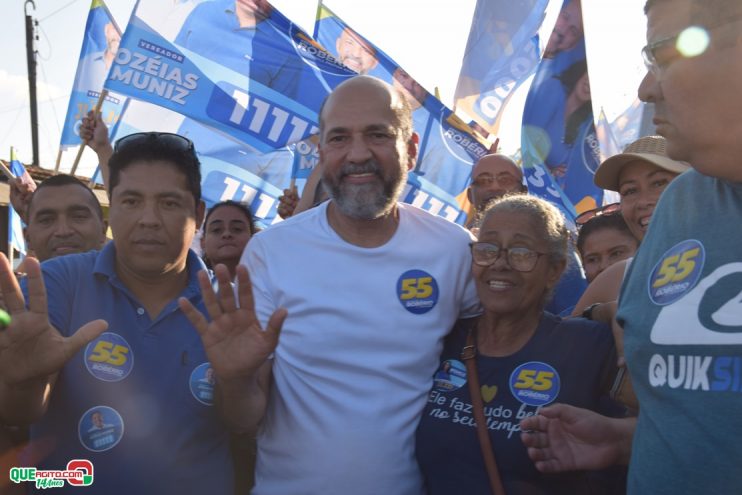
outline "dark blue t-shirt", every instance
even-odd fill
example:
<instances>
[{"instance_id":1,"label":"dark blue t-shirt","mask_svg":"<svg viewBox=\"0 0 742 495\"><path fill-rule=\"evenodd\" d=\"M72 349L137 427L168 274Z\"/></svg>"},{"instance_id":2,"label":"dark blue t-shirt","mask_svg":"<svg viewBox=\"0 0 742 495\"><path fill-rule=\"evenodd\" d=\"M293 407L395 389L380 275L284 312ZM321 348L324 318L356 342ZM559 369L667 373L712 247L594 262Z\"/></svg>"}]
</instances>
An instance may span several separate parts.
<instances>
[{"instance_id":1,"label":"dark blue t-shirt","mask_svg":"<svg viewBox=\"0 0 742 495\"><path fill-rule=\"evenodd\" d=\"M557 402L600 411L615 370L615 353L612 335L608 326L580 318L564 320L545 312L536 332L523 348L508 357L477 356L477 365L486 418L500 474L508 494L573 494L592 493L589 480L580 472L555 475L544 475L536 470L520 438L519 420L536 413L543 406ZM465 365L460 356L469 329L477 320L461 320L447 340L441 359L441 365L434 377L432 390L417 432L416 453L428 492L432 494L490 494L490 488L479 445L467 381Z\"/></svg>"}]
</instances>

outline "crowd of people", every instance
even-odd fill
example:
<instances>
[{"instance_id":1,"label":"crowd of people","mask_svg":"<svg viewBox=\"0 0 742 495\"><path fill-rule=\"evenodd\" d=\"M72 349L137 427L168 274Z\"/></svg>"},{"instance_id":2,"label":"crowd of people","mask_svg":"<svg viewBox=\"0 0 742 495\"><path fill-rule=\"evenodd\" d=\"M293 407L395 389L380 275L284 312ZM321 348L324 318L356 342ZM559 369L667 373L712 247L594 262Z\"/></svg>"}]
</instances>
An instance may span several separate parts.
<instances>
[{"instance_id":1,"label":"crowd of people","mask_svg":"<svg viewBox=\"0 0 742 495\"><path fill-rule=\"evenodd\" d=\"M91 113L80 132L98 154L110 200L108 219L89 187L70 176L53 176L34 189L13 181L11 199L24 218L28 245L33 251L19 273L0 255L2 303L12 319L0 332L0 458L41 471L62 470L75 458L92 462L90 493L421 494L739 493L742 489L738 441L742 423L734 412L742 378L739 232L742 168L737 164L742 110L735 83L742 83L742 4L735 0L649 0L645 75L638 96L654 105L657 135L640 138L597 168L595 184L619 193L620 201L581 214L576 239L558 208L528 193L521 168L507 155L488 154L473 167L467 196L477 213L465 228L398 201L419 151L410 103L398 86L361 74L336 87L320 112L319 166L303 202L294 190L287 190L280 210L286 220L260 231L248 206L229 200L204 208L199 161L192 141L178 134L143 132L109 143L103 121ZM675 42L697 26L705 27L707 47L689 57ZM583 294L564 282L577 251L590 285ZM363 60L355 39L345 32L337 50ZM0 478L0 490L42 489L41 485ZM74 493L79 487L69 483L58 491Z\"/></svg>"}]
</instances>

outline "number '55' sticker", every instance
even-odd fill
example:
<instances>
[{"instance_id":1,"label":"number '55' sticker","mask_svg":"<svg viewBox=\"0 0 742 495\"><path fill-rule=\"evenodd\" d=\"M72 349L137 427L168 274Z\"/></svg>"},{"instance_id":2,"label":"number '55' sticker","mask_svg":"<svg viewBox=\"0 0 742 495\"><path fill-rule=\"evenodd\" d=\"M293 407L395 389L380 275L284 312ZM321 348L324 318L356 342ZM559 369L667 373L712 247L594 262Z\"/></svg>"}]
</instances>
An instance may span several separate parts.
<instances>
[{"instance_id":1,"label":"number '55' sticker","mask_svg":"<svg viewBox=\"0 0 742 495\"><path fill-rule=\"evenodd\" d=\"M559 393L560 389L560 378L556 370L551 365L542 362L532 361L520 365L512 372L509 382L511 392L516 399L525 404L533 406L542 406L550 403L555 400Z\"/></svg>"},{"instance_id":2,"label":"number '55' sticker","mask_svg":"<svg viewBox=\"0 0 742 495\"><path fill-rule=\"evenodd\" d=\"M413 314L423 314L431 310L436 304L438 300L439 294L438 286L436 280L427 272L420 270L408 270L399 277L397 284L397 295L403 307Z\"/></svg>"},{"instance_id":3,"label":"number '55' sticker","mask_svg":"<svg viewBox=\"0 0 742 495\"><path fill-rule=\"evenodd\" d=\"M91 374L102 381L113 382L122 380L128 376L133 367L134 357L130 346L126 340L121 336L117 334L109 332L105 332L87 345L84 355L85 366Z\"/></svg>"},{"instance_id":4,"label":"number '55' sticker","mask_svg":"<svg viewBox=\"0 0 742 495\"><path fill-rule=\"evenodd\" d=\"M695 239L688 239L677 244L664 253L650 274L648 285L649 297L656 305L665 305L673 303L689 292L695 285L699 279L702 271L705 259L705 251L703 245Z\"/></svg>"}]
</instances>

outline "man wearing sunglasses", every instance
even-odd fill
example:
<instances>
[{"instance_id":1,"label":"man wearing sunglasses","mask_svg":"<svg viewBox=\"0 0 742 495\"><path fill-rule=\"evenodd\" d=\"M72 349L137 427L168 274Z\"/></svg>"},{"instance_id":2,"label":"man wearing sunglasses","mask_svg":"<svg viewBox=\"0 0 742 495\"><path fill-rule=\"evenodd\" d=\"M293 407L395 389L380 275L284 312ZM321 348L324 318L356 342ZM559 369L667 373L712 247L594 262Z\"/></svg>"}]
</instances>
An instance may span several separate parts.
<instances>
[{"instance_id":1,"label":"man wearing sunglasses","mask_svg":"<svg viewBox=\"0 0 742 495\"><path fill-rule=\"evenodd\" d=\"M197 255L188 249L204 214L199 163L191 142L181 136L164 133L138 133L118 140L109 162L110 225L115 239L99 251L63 256L45 262L42 272L37 260L29 260L22 294L5 258L0 256L0 284L12 321L0 334L0 417L11 423L31 423L30 460L39 470L63 470L71 459L88 459L94 466L93 492L115 494L146 493L231 494L233 470L229 454L227 430L213 406L219 389L205 390L204 379L210 367L229 388L228 358L218 352L206 351L202 339L178 307L177 298L184 298L204 309L196 274L205 268ZM104 431L91 430L101 416L108 426ZM59 493L76 492L76 486L67 485ZM233 402L224 397L225 415Z\"/></svg>"},{"instance_id":2,"label":"man wearing sunglasses","mask_svg":"<svg viewBox=\"0 0 742 495\"><path fill-rule=\"evenodd\" d=\"M742 376L742 309L740 302L742 267L740 219L742 215L742 100L738 95L742 80L742 3L737 0L651 0L646 3L648 44L643 51L648 71L638 91L641 99L654 104L656 132L666 138L669 157L689 162L694 169L679 176L665 190L654 211L650 227L626 277L620 294L617 321L623 326L625 356L639 404L639 420L612 420L563 406L541 410L541 416L524 421L525 439L538 468L545 471L600 467L612 462L630 462L628 494L742 493L739 440L742 435L742 415L738 414Z\"/></svg>"}]
</instances>

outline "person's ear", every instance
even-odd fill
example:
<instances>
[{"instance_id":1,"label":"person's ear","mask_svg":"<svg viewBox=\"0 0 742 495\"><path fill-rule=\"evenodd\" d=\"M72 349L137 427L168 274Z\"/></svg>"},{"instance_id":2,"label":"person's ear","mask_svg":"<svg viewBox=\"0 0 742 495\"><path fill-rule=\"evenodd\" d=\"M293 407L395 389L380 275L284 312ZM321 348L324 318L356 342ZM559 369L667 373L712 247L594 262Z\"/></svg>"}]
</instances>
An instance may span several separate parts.
<instances>
[{"instance_id":1,"label":"person's ear","mask_svg":"<svg viewBox=\"0 0 742 495\"><path fill-rule=\"evenodd\" d=\"M408 159L408 171L414 170L418 156L419 137L417 133L413 132L410 138L407 143Z\"/></svg>"},{"instance_id":2,"label":"person's ear","mask_svg":"<svg viewBox=\"0 0 742 495\"><path fill-rule=\"evenodd\" d=\"M547 281L546 286L548 290L552 289L556 286L563 274L567 265L567 260L560 260L556 262L550 261L548 270L547 275Z\"/></svg>"},{"instance_id":3,"label":"person's ear","mask_svg":"<svg viewBox=\"0 0 742 495\"><path fill-rule=\"evenodd\" d=\"M198 231L201 227L204 219L206 207L205 209L205 203L203 200L199 200L198 204L196 206L196 215L195 219L196 221L196 231Z\"/></svg>"}]
</instances>

